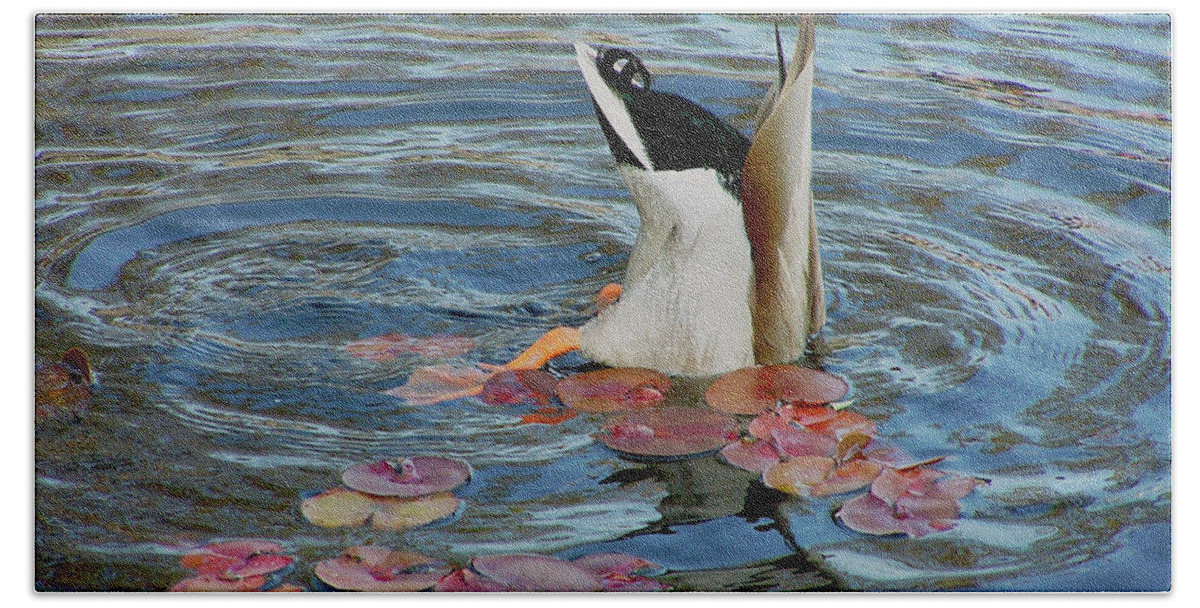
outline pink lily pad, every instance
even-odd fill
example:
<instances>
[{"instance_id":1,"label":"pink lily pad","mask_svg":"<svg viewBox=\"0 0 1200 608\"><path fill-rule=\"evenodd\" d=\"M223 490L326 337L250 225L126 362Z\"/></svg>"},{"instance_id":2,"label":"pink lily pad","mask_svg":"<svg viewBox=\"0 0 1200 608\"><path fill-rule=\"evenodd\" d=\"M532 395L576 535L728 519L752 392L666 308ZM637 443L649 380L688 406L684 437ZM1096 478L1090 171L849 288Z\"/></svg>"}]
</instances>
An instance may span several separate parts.
<instances>
[{"instance_id":1,"label":"pink lily pad","mask_svg":"<svg viewBox=\"0 0 1200 608\"><path fill-rule=\"evenodd\" d=\"M480 397L487 405L547 405L555 392L555 387L558 381L553 375L539 369L505 369L494 374L484 383Z\"/></svg>"},{"instance_id":2,"label":"pink lily pad","mask_svg":"<svg viewBox=\"0 0 1200 608\"><path fill-rule=\"evenodd\" d=\"M421 337L400 333L392 333L354 341L346 345L345 350L353 356L379 362L392 360L403 354L409 353L428 358L445 358L465 354L475 348L475 342L471 338L449 335L440 335Z\"/></svg>"},{"instance_id":3,"label":"pink lily pad","mask_svg":"<svg viewBox=\"0 0 1200 608\"><path fill-rule=\"evenodd\" d=\"M432 590L439 592L497 592L508 591L506 587L479 574L469 569L457 569L439 580Z\"/></svg>"},{"instance_id":4,"label":"pink lily pad","mask_svg":"<svg viewBox=\"0 0 1200 608\"><path fill-rule=\"evenodd\" d=\"M864 459L859 459L839 464L822 481L809 487L809 496L820 497L829 496L857 490L869 486L883 469L883 465Z\"/></svg>"},{"instance_id":5,"label":"pink lily pad","mask_svg":"<svg viewBox=\"0 0 1200 608\"><path fill-rule=\"evenodd\" d=\"M770 365L762 367L743 368L730 373L716 380L705 393L705 401L714 408L728 413L756 415L773 408L780 403L808 406L820 406L843 398L849 391L849 385L842 378L812 369L788 365Z\"/></svg>"},{"instance_id":6,"label":"pink lily pad","mask_svg":"<svg viewBox=\"0 0 1200 608\"><path fill-rule=\"evenodd\" d=\"M272 541L249 539L238 539L206 545L197 551L186 554L180 560L184 567L194 570L199 574L219 577L229 580L273 573L288 567L294 563L294 558L282 554L286 551L281 545Z\"/></svg>"},{"instance_id":7,"label":"pink lily pad","mask_svg":"<svg viewBox=\"0 0 1200 608\"><path fill-rule=\"evenodd\" d=\"M871 491L844 504L836 515L846 525L856 531L873 535L902 534L917 537L953 528L959 516L958 500L968 494L983 482L975 478L947 477L946 473L918 466L902 470L888 469L879 474L871 485Z\"/></svg>"},{"instance_id":8,"label":"pink lily pad","mask_svg":"<svg viewBox=\"0 0 1200 608\"><path fill-rule=\"evenodd\" d=\"M335 488L304 500L301 506L301 512L308 521L318 526L330 528L362 526L370 522L374 529L403 530L428 524L452 516L461 505L461 501L448 492L428 495L415 498L406 498L375 496L344 488Z\"/></svg>"},{"instance_id":9,"label":"pink lily pad","mask_svg":"<svg viewBox=\"0 0 1200 608\"><path fill-rule=\"evenodd\" d=\"M258 575L234 579L228 579L213 575L200 575L180 581L170 588L170 592L246 592L261 591L267 580L266 576Z\"/></svg>"},{"instance_id":10,"label":"pink lily pad","mask_svg":"<svg viewBox=\"0 0 1200 608\"><path fill-rule=\"evenodd\" d=\"M402 399L409 405L429 405L453 399L476 396L480 394L483 385L493 373L477 368L464 368L444 364L440 365L419 367L414 370L405 384L384 392L388 395Z\"/></svg>"},{"instance_id":11,"label":"pink lily pad","mask_svg":"<svg viewBox=\"0 0 1200 608\"><path fill-rule=\"evenodd\" d=\"M642 368L609 368L571 376L559 381L556 389L559 397L564 403L578 410L591 413L604 413L653 408L662 402L672 385L668 377L656 371Z\"/></svg>"},{"instance_id":12,"label":"pink lily pad","mask_svg":"<svg viewBox=\"0 0 1200 608\"><path fill-rule=\"evenodd\" d=\"M684 407L666 407L627 413L609 421L602 430L595 435L597 439L613 450L631 455L669 458L701 454L719 449L738 438L735 419L716 411Z\"/></svg>"},{"instance_id":13,"label":"pink lily pad","mask_svg":"<svg viewBox=\"0 0 1200 608\"><path fill-rule=\"evenodd\" d=\"M451 567L425 556L378 546L357 546L349 548L338 557L320 562L314 566L314 573L323 583L340 590L374 592L408 592L425 590L434 587L440 579L451 571Z\"/></svg>"},{"instance_id":14,"label":"pink lily pad","mask_svg":"<svg viewBox=\"0 0 1200 608\"><path fill-rule=\"evenodd\" d=\"M599 591L604 587L602 577L587 569L563 560L551 557L536 555L500 555L474 558L471 563L472 568L479 574L501 585L509 591L526 591L580 592Z\"/></svg>"},{"instance_id":15,"label":"pink lily pad","mask_svg":"<svg viewBox=\"0 0 1200 608\"><path fill-rule=\"evenodd\" d=\"M780 460L780 455L771 439L761 439L743 438L742 440L730 443L723 448L720 453L723 459L730 464L751 472L762 473Z\"/></svg>"},{"instance_id":16,"label":"pink lily pad","mask_svg":"<svg viewBox=\"0 0 1200 608\"><path fill-rule=\"evenodd\" d=\"M835 461L831 458L819 456L802 456L781 461L770 467L763 473L763 483L767 486L790 494L807 495L810 487L823 482L833 470L836 465Z\"/></svg>"},{"instance_id":17,"label":"pink lily pad","mask_svg":"<svg viewBox=\"0 0 1200 608\"><path fill-rule=\"evenodd\" d=\"M356 465L343 472L342 481L352 489L377 496L416 497L451 490L463 484L470 476L470 468L467 463L457 460L434 456L416 456L393 461L383 460Z\"/></svg>"},{"instance_id":18,"label":"pink lily pad","mask_svg":"<svg viewBox=\"0 0 1200 608\"><path fill-rule=\"evenodd\" d=\"M801 428L788 426L774 431L771 438L781 455L789 457L811 456L832 457L838 444L836 440L828 436Z\"/></svg>"},{"instance_id":19,"label":"pink lily pad","mask_svg":"<svg viewBox=\"0 0 1200 608\"><path fill-rule=\"evenodd\" d=\"M602 577L603 590L613 592L662 591L669 590L670 586L654 580L646 575L663 571L661 566L636 556L614 553L602 553L577 558L571 562Z\"/></svg>"},{"instance_id":20,"label":"pink lily pad","mask_svg":"<svg viewBox=\"0 0 1200 608\"><path fill-rule=\"evenodd\" d=\"M842 410L838 412L832 419L805 426L811 431L827 435L839 440L852 433L860 433L872 437L877 436L877 428L874 422L862 415L855 412Z\"/></svg>"}]
</instances>

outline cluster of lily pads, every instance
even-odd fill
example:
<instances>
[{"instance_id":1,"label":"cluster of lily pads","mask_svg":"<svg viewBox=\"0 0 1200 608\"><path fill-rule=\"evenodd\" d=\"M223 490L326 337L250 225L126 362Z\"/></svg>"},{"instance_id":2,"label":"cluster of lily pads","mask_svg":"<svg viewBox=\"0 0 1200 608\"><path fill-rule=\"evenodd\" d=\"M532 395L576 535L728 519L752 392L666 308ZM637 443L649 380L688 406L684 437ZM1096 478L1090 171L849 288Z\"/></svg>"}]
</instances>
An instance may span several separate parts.
<instances>
[{"instance_id":1,"label":"cluster of lily pads","mask_svg":"<svg viewBox=\"0 0 1200 608\"><path fill-rule=\"evenodd\" d=\"M854 531L876 535L905 534L915 537L951 528L959 515L959 501L983 481L974 478L954 476L932 468L941 458L918 462L898 448L878 442L876 424L865 416L845 409L849 386L844 379L826 372L790 365L772 365L740 369L713 381L703 397L708 407L662 406L672 383L662 373L640 368L608 368L558 379L543 370L479 370L483 385L477 396L489 405L534 405L535 413L521 417L523 422L555 423L582 412L609 415L594 437L608 447L632 459L672 459L702 456L718 450L724 462L761 475L763 485L794 495L826 497L869 488L868 493L844 503L835 516ZM430 378L418 378L422 397L446 390ZM413 387L412 382L398 390L402 394ZM439 373L458 378L449 368ZM740 425L749 416L744 437ZM551 404L555 396L564 408Z\"/></svg>"},{"instance_id":2,"label":"cluster of lily pads","mask_svg":"<svg viewBox=\"0 0 1200 608\"><path fill-rule=\"evenodd\" d=\"M303 591L299 586L289 583L281 584L282 578L294 569L295 559L285 554L285 548L277 542L257 539L236 539L211 543L184 555L181 560L182 566L195 572L195 576L182 580L169 590L176 592L236 592L259 591Z\"/></svg>"}]
</instances>

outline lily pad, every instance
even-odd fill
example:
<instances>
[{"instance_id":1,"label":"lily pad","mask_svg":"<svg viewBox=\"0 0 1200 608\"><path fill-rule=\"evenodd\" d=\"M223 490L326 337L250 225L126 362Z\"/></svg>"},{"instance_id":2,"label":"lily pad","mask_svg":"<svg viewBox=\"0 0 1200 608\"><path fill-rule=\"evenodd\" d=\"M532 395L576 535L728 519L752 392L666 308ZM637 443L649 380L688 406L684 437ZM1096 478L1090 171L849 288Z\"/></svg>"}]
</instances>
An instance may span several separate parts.
<instances>
[{"instance_id":1,"label":"lily pad","mask_svg":"<svg viewBox=\"0 0 1200 608\"><path fill-rule=\"evenodd\" d=\"M484 383L480 397L487 405L547 405L554 394L558 380L552 375L539 369L505 369L494 374Z\"/></svg>"},{"instance_id":2,"label":"lily pad","mask_svg":"<svg viewBox=\"0 0 1200 608\"><path fill-rule=\"evenodd\" d=\"M609 421L602 430L595 435L597 439L613 450L636 456L665 458L682 457L706 453L719 449L738 438L735 419L719 412L689 407L667 407L627 413Z\"/></svg>"},{"instance_id":3,"label":"lily pad","mask_svg":"<svg viewBox=\"0 0 1200 608\"><path fill-rule=\"evenodd\" d=\"M854 531L876 535L905 534L911 537L918 537L953 528L959 516L959 499L967 495L983 482L974 478L950 476L943 472L921 466L916 466L905 470L886 469L872 483L869 493L846 502L835 515Z\"/></svg>"},{"instance_id":4,"label":"lily pad","mask_svg":"<svg viewBox=\"0 0 1200 608\"><path fill-rule=\"evenodd\" d=\"M472 569L488 579L494 581L510 591L527 591L578 592L601 591L604 587L602 577L594 572L575 564L551 557L536 555L503 555L499 556L475 557L471 563Z\"/></svg>"},{"instance_id":5,"label":"lily pad","mask_svg":"<svg viewBox=\"0 0 1200 608\"><path fill-rule=\"evenodd\" d=\"M610 368L580 374L562 379L556 387L558 396L564 403L581 411L592 413L603 413L653 408L662 402L672 385L668 377L656 371L642 368Z\"/></svg>"},{"instance_id":6,"label":"lily pad","mask_svg":"<svg viewBox=\"0 0 1200 608\"><path fill-rule=\"evenodd\" d=\"M636 556L614 553L603 553L578 558L572 561L573 564L595 573L601 577L604 591L616 592L659 591L670 590L670 586L652 579L650 575L661 573L664 569L659 565Z\"/></svg>"},{"instance_id":7,"label":"lily pad","mask_svg":"<svg viewBox=\"0 0 1200 608\"><path fill-rule=\"evenodd\" d=\"M416 497L451 490L463 484L471 475L468 463L457 460L434 456L417 456L393 461L382 460L355 465L343 472L342 481L352 489L377 496Z\"/></svg>"},{"instance_id":8,"label":"lily pad","mask_svg":"<svg viewBox=\"0 0 1200 608\"><path fill-rule=\"evenodd\" d=\"M212 543L181 557L181 564L203 576L214 576L230 580L274 573L290 566L294 563L294 558L284 555L285 549L279 544L272 541L249 539L237 539L228 541Z\"/></svg>"},{"instance_id":9,"label":"lily pad","mask_svg":"<svg viewBox=\"0 0 1200 608\"><path fill-rule=\"evenodd\" d=\"M877 428L874 422L868 418L855 412L842 410L837 412L834 418L806 426L809 430L827 435L839 440L853 433L859 433L872 437L877 436Z\"/></svg>"},{"instance_id":10,"label":"lily pad","mask_svg":"<svg viewBox=\"0 0 1200 608\"><path fill-rule=\"evenodd\" d=\"M756 415L771 409L780 403L807 406L819 406L842 399L849 391L849 386L844 379L824 372L791 365L770 365L762 367L743 368L730 373L716 380L705 393L705 401L714 408L728 413Z\"/></svg>"},{"instance_id":11,"label":"lily pad","mask_svg":"<svg viewBox=\"0 0 1200 608\"><path fill-rule=\"evenodd\" d=\"M497 592L508 591L504 586L481 575L469 569L464 568L455 570L440 579L432 590L438 592Z\"/></svg>"},{"instance_id":12,"label":"lily pad","mask_svg":"<svg viewBox=\"0 0 1200 608\"><path fill-rule=\"evenodd\" d=\"M369 521L375 529L402 530L428 524L453 515L461 505L461 501L448 492L412 498L375 496L345 488L335 488L305 500L301 506L302 513L309 522L322 527L349 527L362 526Z\"/></svg>"},{"instance_id":13,"label":"lily pad","mask_svg":"<svg viewBox=\"0 0 1200 608\"><path fill-rule=\"evenodd\" d=\"M742 440L730 443L723 448L720 453L723 459L730 464L739 468L761 474L780 460L780 455L773 441L769 439L763 439L743 438Z\"/></svg>"},{"instance_id":14,"label":"lily pad","mask_svg":"<svg viewBox=\"0 0 1200 608\"><path fill-rule=\"evenodd\" d=\"M452 568L444 563L422 555L375 546L356 546L346 550L338 557L320 562L314 566L314 573L323 583L340 590L374 592L406 592L419 591L431 588L444 576L451 572Z\"/></svg>"},{"instance_id":15,"label":"lily pad","mask_svg":"<svg viewBox=\"0 0 1200 608\"><path fill-rule=\"evenodd\" d=\"M261 591L267 581L267 577L263 575L258 575L234 579L228 579L213 575L201 575L180 581L170 588L170 592L246 592Z\"/></svg>"},{"instance_id":16,"label":"lily pad","mask_svg":"<svg viewBox=\"0 0 1200 608\"><path fill-rule=\"evenodd\" d=\"M403 399L407 405L429 405L453 399L476 396L480 394L483 385L495 370L486 370L473 367L465 368L444 364L439 365L418 367L412 372L404 385L385 391L384 394Z\"/></svg>"}]
</instances>

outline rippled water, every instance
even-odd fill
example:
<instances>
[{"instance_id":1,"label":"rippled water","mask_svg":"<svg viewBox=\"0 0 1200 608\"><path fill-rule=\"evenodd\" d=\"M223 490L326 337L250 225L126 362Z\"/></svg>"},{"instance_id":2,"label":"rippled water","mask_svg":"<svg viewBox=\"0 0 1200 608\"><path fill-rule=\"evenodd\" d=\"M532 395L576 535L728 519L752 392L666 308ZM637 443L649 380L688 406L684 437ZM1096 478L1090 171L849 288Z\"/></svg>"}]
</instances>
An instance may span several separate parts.
<instances>
[{"instance_id":1,"label":"rippled water","mask_svg":"<svg viewBox=\"0 0 1200 608\"><path fill-rule=\"evenodd\" d=\"M599 420L582 416L558 425L521 425L516 415L469 400L407 408L378 391L399 385L422 360L414 355L380 363L351 357L342 347L352 340L391 332L470 335L480 345L464 361L505 361L551 326L584 322L599 287L618 280L637 229L637 214L612 164L568 42L582 40L634 49L654 71L656 87L695 99L745 132L774 72L770 16L39 16L36 26L36 355L50 361L74 344L90 352L102 378L89 414L78 424L37 426L36 585L42 589L164 589L184 575L176 563L183 547L220 536L283 538L308 565L355 543L376 541L459 561L476 554L527 551L573 556L612 548L662 562L680 589L1164 589L1170 586L1171 150L1170 21L1165 15L823 15L818 21L814 181L830 318L810 360L852 380L858 410L876 421L887 440L920 457L948 454L951 469L993 480L964 503L968 517L953 531L920 539L866 537L834 525L829 516L840 500L787 498L715 458L643 465L622 460L591 439ZM477 471L457 520L403 534L315 529L297 513L300 493L331 487L347 464L399 452L465 457Z\"/></svg>"}]
</instances>

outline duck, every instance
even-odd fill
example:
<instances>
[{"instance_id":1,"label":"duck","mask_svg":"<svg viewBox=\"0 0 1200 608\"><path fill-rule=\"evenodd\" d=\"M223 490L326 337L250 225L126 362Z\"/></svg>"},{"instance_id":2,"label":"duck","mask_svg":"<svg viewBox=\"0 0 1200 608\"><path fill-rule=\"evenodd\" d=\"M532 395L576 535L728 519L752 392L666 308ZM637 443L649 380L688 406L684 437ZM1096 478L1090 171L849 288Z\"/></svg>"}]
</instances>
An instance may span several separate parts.
<instances>
[{"instance_id":1,"label":"duck","mask_svg":"<svg viewBox=\"0 0 1200 608\"><path fill-rule=\"evenodd\" d=\"M654 88L651 74L637 54L618 48L597 49L581 42L575 45L576 57L606 141L639 213L640 228L628 260L618 298L607 294L603 310L583 326L554 328L503 367L520 368L540 367L553 358L574 350L593 361L614 367L640 367L680 376L712 376L751 366L793 362L804 354L809 338L825 324L825 304L816 218L811 185L812 95L816 30L811 15L800 20L791 66L786 65L778 26L775 31L779 76L758 109L753 141L691 100Z\"/></svg>"},{"instance_id":2,"label":"duck","mask_svg":"<svg viewBox=\"0 0 1200 608\"><path fill-rule=\"evenodd\" d=\"M597 298L601 308L593 319L579 327L562 326L551 329L507 363L458 374L441 368L410 377L409 383L387 393L423 405L481 393L477 379L506 370L538 369L557 357L576 350L593 362L612 367L644 368L675 376L711 377L747 367L793 362L804 354L809 338L825 324L825 305L817 227L811 187L812 96L816 26L811 16L801 17L792 63L786 64L779 27L774 28L779 75L758 108L752 140L704 108L676 94L654 88L652 74L632 51L575 43L575 55L604 138L638 211L640 227L628 259L622 283L606 285Z\"/></svg>"}]
</instances>

